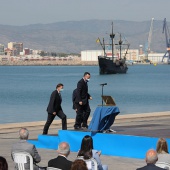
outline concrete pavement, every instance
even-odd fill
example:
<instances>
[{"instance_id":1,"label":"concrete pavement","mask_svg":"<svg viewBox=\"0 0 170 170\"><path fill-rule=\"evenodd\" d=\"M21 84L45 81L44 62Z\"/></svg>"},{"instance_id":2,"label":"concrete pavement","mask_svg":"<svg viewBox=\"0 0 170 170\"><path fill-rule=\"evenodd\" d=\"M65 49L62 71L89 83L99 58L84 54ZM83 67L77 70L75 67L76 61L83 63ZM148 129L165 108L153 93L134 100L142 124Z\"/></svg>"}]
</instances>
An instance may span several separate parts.
<instances>
[{"instance_id":1,"label":"concrete pavement","mask_svg":"<svg viewBox=\"0 0 170 170\"><path fill-rule=\"evenodd\" d=\"M118 115L112 128L112 129L116 130L118 134L127 134L148 136L150 135L158 137L161 135L160 137L170 137L169 131L170 127L169 123L170 121L170 112L161 112L157 113L138 114L128 115ZM19 140L18 130L22 127L28 128L30 135L29 139L37 139L38 134L42 134L42 130L45 123L44 120L40 122L28 122L24 123L4 124L0 124L0 155L6 158L9 166L9 170L13 170L14 164L11 158L11 145ZM140 159L135 159L119 157L111 156L101 155L102 164L107 164L109 167L109 169L121 169L119 170L135 169L145 165L145 161ZM41 166L47 166L49 160L57 156L56 151L52 150L37 149L42 158L41 162L38 164ZM57 130L61 128L61 120L55 120L51 126L49 130L49 134L57 134ZM70 119L68 122L68 129L73 129L74 120ZM76 157L77 153L71 152L71 153L68 159L74 161Z\"/></svg>"}]
</instances>

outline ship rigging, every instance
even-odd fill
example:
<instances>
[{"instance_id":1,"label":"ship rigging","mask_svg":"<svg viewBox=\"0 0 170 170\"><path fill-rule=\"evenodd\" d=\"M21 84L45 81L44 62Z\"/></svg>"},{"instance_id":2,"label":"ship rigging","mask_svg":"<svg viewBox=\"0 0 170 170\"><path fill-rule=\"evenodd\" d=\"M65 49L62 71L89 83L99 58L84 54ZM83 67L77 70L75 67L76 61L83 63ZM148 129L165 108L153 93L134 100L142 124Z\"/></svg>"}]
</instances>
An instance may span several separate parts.
<instances>
[{"instance_id":1,"label":"ship rigging","mask_svg":"<svg viewBox=\"0 0 170 170\"><path fill-rule=\"evenodd\" d=\"M126 55L128 51L130 45L127 41L127 40L122 41L122 35L121 33L117 33L119 34L119 38L118 42L114 44L115 40L116 33L115 35L113 32L113 21L112 24L112 31L110 35L110 37L111 43L107 44L106 45L105 41L103 37L103 41L102 43L99 37L97 40L97 42L99 42L104 52L104 56L98 56L99 69L99 73L102 74L109 74L126 73L128 69L128 68L125 62L126 60ZM111 46L111 57L108 57L106 51L106 46ZM119 52L116 56L115 54L115 49L114 51L115 46L118 46ZM125 53L124 51L124 56L122 56L122 47L125 46L126 46Z\"/></svg>"}]
</instances>

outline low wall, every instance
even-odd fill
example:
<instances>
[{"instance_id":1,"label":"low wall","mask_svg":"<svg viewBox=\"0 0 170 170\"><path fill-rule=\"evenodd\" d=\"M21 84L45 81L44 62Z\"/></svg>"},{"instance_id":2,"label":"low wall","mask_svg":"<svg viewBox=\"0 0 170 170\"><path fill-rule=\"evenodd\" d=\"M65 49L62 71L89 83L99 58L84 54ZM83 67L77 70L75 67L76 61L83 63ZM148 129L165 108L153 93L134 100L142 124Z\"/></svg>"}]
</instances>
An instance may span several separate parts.
<instances>
[{"instance_id":1,"label":"low wall","mask_svg":"<svg viewBox=\"0 0 170 170\"><path fill-rule=\"evenodd\" d=\"M51 66L55 65L53 66L62 65L74 65L72 66L81 65L98 65L98 62L96 61L88 61L72 60L54 60L34 61L26 60L22 61L18 60L19 61L15 60L17 61L0 61L0 65L16 65L29 66L33 65L37 66L41 66L45 65L46 66L53 65Z\"/></svg>"}]
</instances>

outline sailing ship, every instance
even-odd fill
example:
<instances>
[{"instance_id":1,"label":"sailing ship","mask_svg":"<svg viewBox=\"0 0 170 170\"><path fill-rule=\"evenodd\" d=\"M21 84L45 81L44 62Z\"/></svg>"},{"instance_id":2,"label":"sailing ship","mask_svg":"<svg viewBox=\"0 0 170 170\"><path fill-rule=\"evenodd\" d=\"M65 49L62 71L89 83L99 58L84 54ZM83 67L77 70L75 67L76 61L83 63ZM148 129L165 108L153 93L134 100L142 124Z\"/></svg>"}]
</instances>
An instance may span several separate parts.
<instances>
[{"instance_id":1,"label":"sailing ship","mask_svg":"<svg viewBox=\"0 0 170 170\"><path fill-rule=\"evenodd\" d=\"M111 43L107 44L105 44L104 38L103 37L103 42L100 41L100 38L97 39L97 42L99 42L104 52L104 56L98 56L99 69L99 73L102 74L112 74L123 73L123 74L127 72L128 68L125 62L126 62L126 55L128 51L130 45L126 40L126 43L125 44L122 40L121 34L119 32L119 39L117 44L114 44L115 33L114 35L113 30L113 21L112 24L112 33L110 35ZM111 46L112 51L111 55L112 55L111 57L107 56L106 49L106 45L108 46L108 45ZM117 46L119 47L119 58L118 56L114 56L114 47ZM122 46L126 46L125 52L123 57L122 55Z\"/></svg>"}]
</instances>

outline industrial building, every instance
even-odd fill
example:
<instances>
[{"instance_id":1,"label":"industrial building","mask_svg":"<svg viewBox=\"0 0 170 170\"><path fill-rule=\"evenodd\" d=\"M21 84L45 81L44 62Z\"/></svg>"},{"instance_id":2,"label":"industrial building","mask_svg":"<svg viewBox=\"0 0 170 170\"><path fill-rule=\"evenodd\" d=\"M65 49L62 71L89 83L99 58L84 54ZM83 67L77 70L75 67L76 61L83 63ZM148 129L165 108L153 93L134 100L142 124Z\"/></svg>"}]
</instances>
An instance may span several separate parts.
<instances>
[{"instance_id":1,"label":"industrial building","mask_svg":"<svg viewBox=\"0 0 170 170\"><path fill-rule=\"evenodd\" d=\"M81 51L81 61L98 61L98 56L103 56L104 54L103 50L88 50L84 51ZM135 61L142 61L145 57L145 55L142 50L141 52L141 47L138 51L138 49L129 49L127 54L126 55L126 60ZM149 53L148 56L148 60L149 60L153 63L158 63L162 62L162 59L164 55L164 53ZM112 53L111 50L107 50L109 51L106 51L107 57L112 57ZM120 59L119 58L120 55L117 50L117 54L113 57ZM125 52L126 51L122 50L122 59L124 56ZM166 62L166 60L163 61Z\"/></svg>"},{"instance_id":2,"label":"industrial building","mask_svg":"<svg viewBox=\"0 0 170 170\"><path fill-rule=\"evenodd\" d=\"M104 55L104 51L102 50L87 50L85 51L81 51L81 61L98 61L98 56L102 56ZM137 61L135 60L140 60L139 55L139 50L137 49L130 49L126 55L126 59L128 60L132 60ZM112 52L111 50L108 50L106 51L107 57L112 57ZM116 58L120 58L120 54L118 50L115 51L116 54L113 56ZM122 52L121 57L124 58L126 51L127 50L122 50Z\"/></svg>"},{"instance_id":3,"label":"industrial building","mask_svg":"<svg viewBox=\"0 0 170 170\"><path fill-rule=\"evenodd\" d=\"M165 53L149 53L148 56L148 60L149 60L153 63L158 63L162 62L162 61L164 54ZM166 63L168 58L167 58L163 61Z\"/></svg>"}]
</instances>

